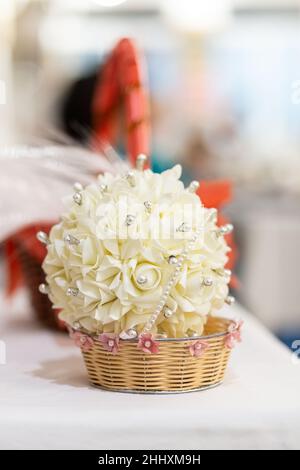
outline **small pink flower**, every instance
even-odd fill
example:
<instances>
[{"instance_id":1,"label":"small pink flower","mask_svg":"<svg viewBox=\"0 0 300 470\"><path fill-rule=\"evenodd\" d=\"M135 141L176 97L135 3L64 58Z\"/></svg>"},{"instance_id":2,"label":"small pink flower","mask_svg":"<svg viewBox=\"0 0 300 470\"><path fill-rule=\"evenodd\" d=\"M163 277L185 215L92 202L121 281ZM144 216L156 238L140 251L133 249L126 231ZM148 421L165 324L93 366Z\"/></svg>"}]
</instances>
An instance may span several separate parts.
<instances>
[{"instance_id":1,"label":"small pink flower","mask_svg":"<svg viewBox=\"0 0 300 470\"><path fill-rule=\"evenodd\" d=\"M233 349L236 345L236 341L234 337L234 334L230 333L228 333L225 338L225 346L229 349Z\"/></svg>"},{"instance_id":2,"label":"small pink flower","mask_svg":"<svg viewBox=\"0 0 300 470\"><path fill-rule=\"evenodd\" d=\"M189 346L189 350L191 355L198 358L202 356L209 347L209 345L208 343L204 341L199 340L195 342L194 342Z\"/></svg>"},{"instance_id":3,"label":"small pink flower","mask_svg":"<svg viewBox=\"0 0 300 470\"><path fill-rule=\"evenodd\" d=\"M144 334L139 337L138 345L138 349L140 349L144 352L150 354L157 354L159 351L159 347L157 342L155 342L152 335L148 333L149 334Z\"/></svg>"},{"instance_id":4,"label":"small pink flower","mask_svg":"<svg viewBox=\"0 0 300 470\"><path fill-rule=\"evenodd\" d=\"M225 344L227 348L232 349L236 346L236 344L241 342L241 330L243 323L243 321L232 321L228 328L228 333L226 336L225 340Z\"/></svg>"},{"instance_id":5,"label":"small pink flower","mask_svg":"<svg viewBox=\"0 0 300 470\"><path fill-rule=\"evenodd\" d=\"M117 335L108 333L103 333L98 337L104 348L105 349L113 354L117 354L119 349L119 338Z\"/></svg>"},{"instance_id":6,"label":"small pink flower","mask_svg":"<svg viewBox=\"0 0 300 470\"><path fill-rule=\"evenodd\" d=\"M87 335L84 334L80 332L72 331L71 333L70 331L70 336L74 341L76 346L80 348L85 352L89 351L92 347L93 347L94 343L93 339Z\"/></svg>"}]
</instances>

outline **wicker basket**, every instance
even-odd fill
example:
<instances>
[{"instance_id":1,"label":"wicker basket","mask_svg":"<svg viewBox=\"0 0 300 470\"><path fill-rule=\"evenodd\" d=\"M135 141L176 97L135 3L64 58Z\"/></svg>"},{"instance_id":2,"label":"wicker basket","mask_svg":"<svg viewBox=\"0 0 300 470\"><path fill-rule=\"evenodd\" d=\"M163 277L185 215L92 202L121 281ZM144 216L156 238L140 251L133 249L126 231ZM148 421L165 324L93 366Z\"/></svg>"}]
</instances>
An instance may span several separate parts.
<instances>
[{"instance_id":1,"label":"wicker basket","mask_svg":"<svg viewBox=\"0 0 300 470\"><path fill-rule=\"evenodd\" d=\"M105 350L99 340L93 338L93 346L87 351L82 351L91 384L100 388L113 391L143 393L175 393L195 391L210 388L220 384L223 380L230 353L225 341L231 321L220 317L213 317L209 316L203 336L196 338L164 339L157 340L159 344L159 354L147 354L137 349L137 340L126 340L121 342L118 353L114 355ZM199 340L204 341L209 346L200 358L191 355L189 347Z\"/></svg>"}]
</instances>

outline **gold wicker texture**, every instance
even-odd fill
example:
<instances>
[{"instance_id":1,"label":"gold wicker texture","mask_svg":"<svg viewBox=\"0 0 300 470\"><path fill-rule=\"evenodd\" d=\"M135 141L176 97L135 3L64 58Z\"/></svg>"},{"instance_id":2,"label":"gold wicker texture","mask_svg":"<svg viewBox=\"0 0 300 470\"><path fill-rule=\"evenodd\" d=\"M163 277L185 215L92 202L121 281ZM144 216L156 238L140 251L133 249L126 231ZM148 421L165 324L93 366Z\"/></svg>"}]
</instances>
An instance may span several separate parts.
<instances>
[{"instance_id":1,"label":"gold wicker texture","mask_svg":"<svg viewBox=\"0 0 300 470\"><path fill-rule=\"evenodd\" d=\"M137 348L137 340L121 341L118 353L114 355L104 349L101 342L94 338L94 346L88 351L82 351L90 382L94 385L107 390L147 393L174 393L198 390L212 387L222 382L230 354L230 350L224 345L230 320L219 317L209 316L203 336L196 338L166 339L158 340L159 348L159 354L147 354ZM191 355L189 348L196 341L205 341L209 346L200 358Z\"/></svg>"}]
</instances>

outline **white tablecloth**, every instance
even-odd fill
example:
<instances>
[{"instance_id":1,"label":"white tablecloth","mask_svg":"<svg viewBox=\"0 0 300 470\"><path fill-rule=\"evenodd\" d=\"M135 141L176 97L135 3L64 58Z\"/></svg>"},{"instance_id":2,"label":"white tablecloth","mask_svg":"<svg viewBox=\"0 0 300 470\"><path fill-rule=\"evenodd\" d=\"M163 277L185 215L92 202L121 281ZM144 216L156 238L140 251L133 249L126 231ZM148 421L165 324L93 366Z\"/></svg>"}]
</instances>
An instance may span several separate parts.
<instances>
[{"instance_id":1,"label":"white tablecloth","mask_svg":"<svg viewBox=\"0 0 300 470\"><path fill-rule=\"evenodd\" d=\"M0 449L7 449L237 449L245 448L256 449L294 449L300 447L300 364L292 360L291 353L270 334L253 318L237 306L232 313L245 317L244 342L234 350L230 366L224 384L214 389L188 394L160 396L113 393L90 388L79 352L64 334L54 334L38 327L31 318L22 311L22 302L19 306L20 313L8 312L8 308L1 308L0 325L0 339L6 343L7 363L0 366Z\"/></svg>"}]
</instances>

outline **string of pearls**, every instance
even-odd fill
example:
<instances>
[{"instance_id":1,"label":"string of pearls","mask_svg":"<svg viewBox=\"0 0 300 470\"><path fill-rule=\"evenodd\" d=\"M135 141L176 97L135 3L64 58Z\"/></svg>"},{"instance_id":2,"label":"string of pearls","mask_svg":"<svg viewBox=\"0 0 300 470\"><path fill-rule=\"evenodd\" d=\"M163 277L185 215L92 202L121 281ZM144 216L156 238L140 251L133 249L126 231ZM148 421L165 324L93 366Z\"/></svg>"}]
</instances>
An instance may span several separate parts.
<instances>
[{"instance_id":1,"label":"string of pearls","mask_svg":"<svg viewBox=\"0 0 300 470\"><path fill-rule=\"evenodd\" d=\"M191 239L178 257L175 266L175 268L166 285L163 291L163 293L153 313L150 318L145 325L141 333L141 335L145 334L151 331L159 316L163 310L166 306L167 300L171 291L175 284L182 269L183 264L187 257L189 252L192 248L198 237L201 231L197 230ZM170 316L168 312L167 312L167 317ZM173 263L173 261L169 260ZM170 309L167 307L169 311Z\"/></svg>"}]
</instances>

